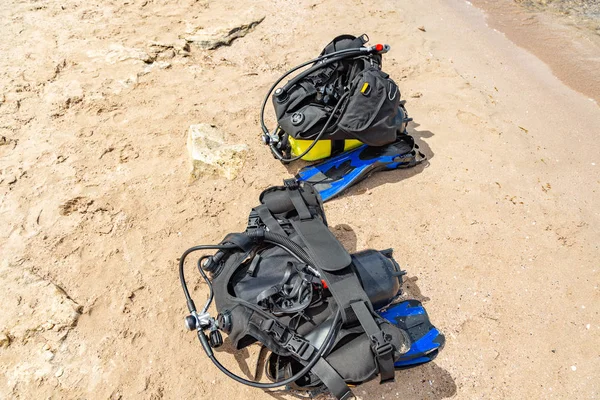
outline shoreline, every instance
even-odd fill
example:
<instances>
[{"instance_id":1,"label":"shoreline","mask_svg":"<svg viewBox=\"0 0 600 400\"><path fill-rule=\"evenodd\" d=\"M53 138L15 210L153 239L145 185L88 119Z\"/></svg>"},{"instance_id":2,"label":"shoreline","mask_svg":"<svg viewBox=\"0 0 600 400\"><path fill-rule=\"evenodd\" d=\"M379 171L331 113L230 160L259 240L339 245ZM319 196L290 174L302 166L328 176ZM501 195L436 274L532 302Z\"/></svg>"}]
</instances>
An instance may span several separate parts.
<instances>
[{"instance_id":1,"label":"shoreline","mask_svg":"<svg viewBox=\"0 0 600 400\"><path fill-rule=\"evenodd\" d=\"M554 13L549 10L544 11L532 9L518 4L511 0L472 0L472 4L483 11L486 16L486 21L490 27L504 34L509 40L533 54L549 66L553 73L568 86L584 95L597 104L600 103L600 49L600 37L586 27L578 27L576 19Z\"/></svg>"}]
</instances>

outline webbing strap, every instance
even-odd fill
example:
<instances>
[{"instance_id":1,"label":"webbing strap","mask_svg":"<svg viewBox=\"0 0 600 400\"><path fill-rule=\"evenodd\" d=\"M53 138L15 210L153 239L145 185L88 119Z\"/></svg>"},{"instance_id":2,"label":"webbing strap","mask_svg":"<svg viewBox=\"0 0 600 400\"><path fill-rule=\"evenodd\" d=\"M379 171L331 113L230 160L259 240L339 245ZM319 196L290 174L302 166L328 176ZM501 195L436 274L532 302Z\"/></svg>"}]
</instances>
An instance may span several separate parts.
<instances>
[{"instance_id":1,"label":"webbing strap","mask_svg":"<svg viewBox=\"0 0 600 400\"><path fill-rule=\"evenodd\" d=\"M394 380L395 376L393 353L393 347L390 341L376 323L371 313L364 302L354 302L351 306L363 329L371 341L371 348L375 356L380 375L381 383Z\"/></svg>"},{"instance_id":2,"label":"webbing strap","mask_svg":"<svg viewBox=\"0 0 600 400\"><path fill-rule=\"evenodd\" d=\"M308 220L313 218L301 195L297 187L295 188L289 188L287 192L298 214L299 220Z\"/></svg>"},{"instance_id":3,"label":"webbing strap","mask_svg":"<svg viewBox=\"0 0 600 400\"><path fill-rule=\"evenodd\" d=\"M277 344L288 351L299 360L308 361L316 351L316 349L311 343L301 336L297 335L287 327L279 322L275 319L265 318L254 313L250 318L250 323L262 331L268 334Z\"/></svg>"},{"instance_id":4,"label":"webbing strap","mask_svg":"<svg viewBox=\"0 0 600 400\"><path fill-rule=\"evenodd\" d=\"M287 237L288 235L273 216L266 205L263 204L254 208L258 215L261 220L271 232Z\"/></svg>"},{"instance_id":5,"label":"webbing strap","mask_svg":"<svg viewBox=\"0 0 600 400\"><path fill-rule=\"evenodd\" d=\"M316 374L329 390L337 399L344 400L354 397L354 395L351 390L342 378L332 366L331 366L322 356L311 370L315 374Z\"/></svg>"},{"instance_id":6,"label":"webbing strap","mask_svg":"<svg viewBox=\"0 0 600 400\"><path fill-rule=\"evenodd\" d=\"M326 271L337 271L348 267L352 261L350 255L333 234L319 219L313 219L302 221L291 221L292 226L306 245L306 251L314 262L316 267Z\"/></svg>"},{"instance_id":7,"label":"webbing strap","mask_svg":"<svg viewBox=\"0 0 600 400\"><path fill-rule=\"evenodd\" d=\"M344 151L345 145L345 140L332 140L331 143L331 156L334 156L340 154Z\"/></svg>"}]
</instances>

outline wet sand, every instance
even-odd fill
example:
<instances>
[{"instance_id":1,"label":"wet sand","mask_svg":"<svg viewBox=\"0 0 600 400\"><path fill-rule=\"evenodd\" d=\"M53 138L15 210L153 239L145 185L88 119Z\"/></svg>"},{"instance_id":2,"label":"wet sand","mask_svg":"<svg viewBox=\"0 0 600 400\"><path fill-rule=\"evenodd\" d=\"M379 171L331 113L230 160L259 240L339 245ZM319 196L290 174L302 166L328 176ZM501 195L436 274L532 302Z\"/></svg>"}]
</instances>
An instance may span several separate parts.
<instances>
[{"instance_id":1,"label":"wet sand","mask_svg":"<svg viewBox=\"0 0 600 400\"><path fill-rule=\"evenodd\" d=\"M594 29L597 24L590 16L586 17L583 10L571 11L564 6L542 6L534 2L523 2L524 6L517 4L512 0L473 0L472 3L486 12L490 26L502 32L513 42L534 54L549 65L555 75L569 86L600 103L600 37ZM572 15L565 15L569 11Z\"/></svg>"}]
</instances>

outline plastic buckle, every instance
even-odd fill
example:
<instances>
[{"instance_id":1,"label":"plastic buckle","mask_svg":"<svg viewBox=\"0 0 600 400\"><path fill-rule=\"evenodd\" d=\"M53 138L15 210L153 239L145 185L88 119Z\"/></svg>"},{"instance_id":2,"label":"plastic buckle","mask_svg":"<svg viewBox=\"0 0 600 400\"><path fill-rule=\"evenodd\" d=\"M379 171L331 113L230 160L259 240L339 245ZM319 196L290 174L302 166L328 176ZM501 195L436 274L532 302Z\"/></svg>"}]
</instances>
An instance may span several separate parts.
<instances>
[{"instance_id":1,"label":"plastic buckle","mask_svg":"<svg viewBox=\"0 0 600 400\"><path fill-rule=\"evenodd\" d=\"M260 218L256 212L257 211L251 211L248 218L248 224L247 229L254 229L259 228L260 224Z\"/></svg>"},{"instance_id":2,"label":"plastic buckle","mask_svg":"<svg viewBox=\"0 0 600 400\"><path fill-rule=\"evenodd\" d=\"M279 341L281 341L286 331L285 327L275 322L275 321L271 319L269 320L265 320L261 326L262 329L269 333L272 333L275 338Z\"/></svg>"},{"instance_id":3,"label":"plastic buckle","mask_svg":"<svg viewBox=\"0 0 600 400\"><path fill-rule=\"evenodd\" d=\"M294 178L290 178L288 179L284 179L284 186L287 188L292 189L296 189L300 186L299 185L298 181Z\"/></svg>"},{"instance_id":4,"label":"plastic buckle","mask_svg":"<svg viewBox=\"0 0 600 400\"><path fill-rule=\"evenodd\" d=\"M290 340L289 338L288 342L283 346L288 350L303 360L307 360L311 357L314 352L315 348L306 340L296 335L291 335Z\"/></svg>"},{"instance_id":5,"label":"plastic buckle","mask_svg":"<svg viewBox=\"0 0 600 400\"><path fill-rule=\"evenodd\" d=\"M383 332L380 332L376 335L372 335L370 338L372 344L371 348L377 357L381 357L386 355L394 350L394 348L389 340L387 340Z\"/></svg>"}]
</instances>

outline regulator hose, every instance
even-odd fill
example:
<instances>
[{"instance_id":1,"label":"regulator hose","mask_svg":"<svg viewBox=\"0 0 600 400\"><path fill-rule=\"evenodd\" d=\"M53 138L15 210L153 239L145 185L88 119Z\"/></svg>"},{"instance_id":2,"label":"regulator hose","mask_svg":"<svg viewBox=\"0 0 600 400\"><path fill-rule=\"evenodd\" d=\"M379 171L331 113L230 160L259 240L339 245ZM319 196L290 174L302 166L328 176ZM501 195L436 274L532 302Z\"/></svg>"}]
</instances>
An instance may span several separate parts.
<instances>
[{"instance_id":1,"label":"regulator hose","mask_svg":"<svg viewBox=\"0 0 600 400\"><path fill-rule=\"evenodd\" d=\"M360 48L355 48L342 50L324 55L318 57L300 64L289 70L282 75L269 89L262 103L260 114L260 121L261 127L264 133L268 135L269 131L264 121L264 114L266 105L271 94L279 84L281 81L294 72L308 65L333 57L336 58L317 64L298 76L302 76L307 72L309 73L315 70L320 69L329 64L336 61L353 56L367 53L369 49L365 47ZM343 57L336 57L341 56Z\"/></svg>"},{"instance_id":2,"label":"regulator hose","mask_svg":"<svg viewBox=\"0 0 600 400\"><path fill-rule=\"evenodd\" d=\"M284 157L275 146L274 144L270 144L270 148L275 157L281 161L287 163L295 161L300 159L308 153L317 143L325 133L329 127L336 113L340 108L343 104L343 102L348 96L350 92L345 92L340 98L338 102L335 106L328 119L321 130L314 139L307 149L299 155L289 158L284 158Z\"/></svg>"},{"instance_id":3,"label":"regulator hose","mask_svg":"<svg viewBox=\"0 0 600 400\"><path fill-rule=\"evenodd\" d=\"M305 62L289 70L280 77L269 89L263 101L260 112L260 122L263 133L266 137L270 137L270 132L265 123L264 119L265 107L272 92L279 83L288 76L299 69L311 64L317 63L293 78L281 89L282 93L288 92L289 88L308 75L331 64L347 58L355 57L368 54L375 50L371 47L354 48L341 50L320 56L314 59ZM328 128L335 113L344 100L347 93L345 93L339 100L326 123L308 148L300 155L289 158L285 158L277 148L274 143L268 143L274 156L282 162L287 163L295 161L302 158L312 149L325 133Z\"/></svg>"},{"instance_id":4,"label":"regulator hose","mask_svg":"<svg viewBox=\"0 0 600 400\"><path fill-rule=\"evenodd\" d=\"M293 383L309 372L333 343L338 330L341 319L341 311L338 309L333 317L332 324L323 343L311 359L299 372L284 380L271 383L262 383L248 380L233 373L223 366L215 357L206 335L202 329L197 330L198 337L208 357L219 370L232 379L239 383L253 387L263 389L272 389ZM284 236L260 229L244 233L254 240L267 242L279 247L308 264L314 264L313 260L304 250L301 246ZM188 307L191 313L196 313L196 307L189 293L185 279L184 272L184 265L186 257L193 252L201 250L230 250L239 247L234 244L221 244L219 245L203 245L195 246L185 251L182 255L179 261L179 270L180 280L186 299ZM207 303L204 308L203 313L207 310L212 300L212 284L202 269L201 262L208 256L202 256L198 262L198 266L203 277L209 286L211 294Z\"/></svg>"}]
</instances>

